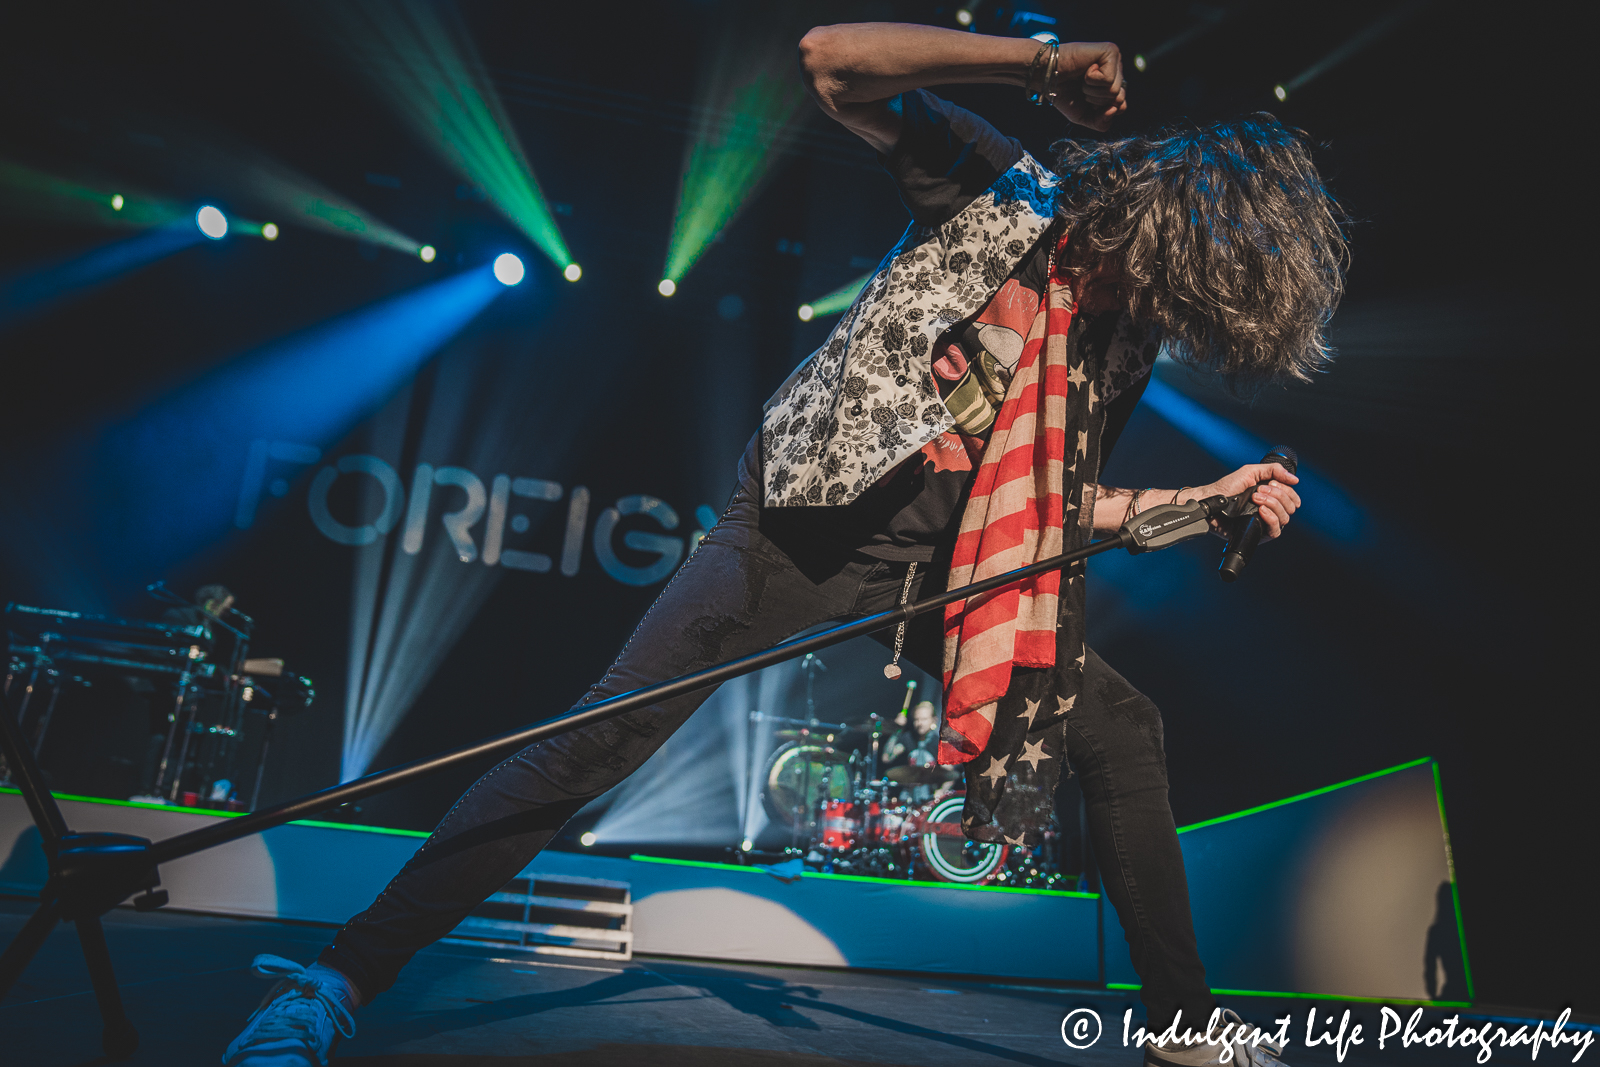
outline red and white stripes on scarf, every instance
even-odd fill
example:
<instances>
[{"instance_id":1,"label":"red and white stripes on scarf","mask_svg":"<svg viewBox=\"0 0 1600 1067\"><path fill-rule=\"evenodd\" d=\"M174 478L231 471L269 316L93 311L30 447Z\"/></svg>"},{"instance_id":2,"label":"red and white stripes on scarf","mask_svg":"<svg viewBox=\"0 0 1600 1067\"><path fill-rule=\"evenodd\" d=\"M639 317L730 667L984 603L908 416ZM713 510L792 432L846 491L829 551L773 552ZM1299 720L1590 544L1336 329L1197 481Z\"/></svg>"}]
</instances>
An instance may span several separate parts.
<instances>
[{"instance_id":1,"label":"red and white stripes on scarf","mask_svg":"<svg viewBox=\"0 0 1600 1067\"><path fill-rule=\"evenodd\" d=\"M1067 335L1076 309L1072 292L1051 270L1047 296L1032 325L975 476L954 549L948 588L955 588L1060 554L1063 550L1063 503L1069 380ZM1014 666L1050 667L1055 665L1057 617L1061 575L1058 570L947 607L944 625L944 725L937 758L941 764L967 763L983 752L993 732L997 703L1009 687Z\"/></svg>"}]
</instances>

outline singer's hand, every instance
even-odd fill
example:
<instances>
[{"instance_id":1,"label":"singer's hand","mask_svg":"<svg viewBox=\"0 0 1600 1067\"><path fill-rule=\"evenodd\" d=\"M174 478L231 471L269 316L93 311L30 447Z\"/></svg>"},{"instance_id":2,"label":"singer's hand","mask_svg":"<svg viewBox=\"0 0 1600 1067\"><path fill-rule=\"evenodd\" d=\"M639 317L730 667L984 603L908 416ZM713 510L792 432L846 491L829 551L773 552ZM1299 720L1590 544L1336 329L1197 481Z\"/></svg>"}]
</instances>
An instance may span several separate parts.
<instances>
[{"instance_id":1,"label":"singer's hand","mask_svg":"<svg viewBox=\"0 0 1600 1067\"><path fill-rule=\"evenodd\" d=\"M1265 530L1264 541L1278 537L1301 502L1293 487L1299 479L1279 463L1247 465L1215 482L1180 494L1180 503L1216 495L1234 496L1256 487L1250 498L1258 507Z\"/></svg>"}]
</instances>

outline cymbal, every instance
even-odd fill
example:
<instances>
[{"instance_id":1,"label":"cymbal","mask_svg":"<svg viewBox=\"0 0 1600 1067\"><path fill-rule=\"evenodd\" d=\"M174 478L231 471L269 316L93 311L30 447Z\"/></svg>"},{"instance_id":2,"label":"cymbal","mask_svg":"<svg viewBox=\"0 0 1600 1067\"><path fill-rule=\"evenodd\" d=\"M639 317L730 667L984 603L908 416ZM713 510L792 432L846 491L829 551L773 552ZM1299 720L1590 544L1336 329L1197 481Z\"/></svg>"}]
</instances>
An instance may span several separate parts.
<instances>
[{"instance_id":1,"label":"cymbal","mask_svg":"<svg viewBox=\"0 0 1600 1067\"><path fill-rule=\"evenodd\" d=\"M891 781L901 785L940 784L953 780L957 773L953 768L938 766L921 767L907 765L888 769L886 777Z\"/></svg>"}]
</instances>

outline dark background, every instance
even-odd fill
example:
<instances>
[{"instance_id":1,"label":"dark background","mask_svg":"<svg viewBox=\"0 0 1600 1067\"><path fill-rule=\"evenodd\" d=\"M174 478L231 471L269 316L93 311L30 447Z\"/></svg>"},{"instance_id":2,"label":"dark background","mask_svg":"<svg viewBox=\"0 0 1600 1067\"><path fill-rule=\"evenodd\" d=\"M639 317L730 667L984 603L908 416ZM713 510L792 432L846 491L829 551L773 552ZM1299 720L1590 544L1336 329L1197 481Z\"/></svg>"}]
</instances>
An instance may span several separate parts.
<instances>
[{"instance_id":1,"label":"dark background","mask_svg":"<svg viewBox=\"0 0 1600 1067\"><path fill-rule=\"evenodd\" d=\"M292 226L275 245L240 238L193 247L0 330L1 598L46 606L152 616L144 585L225 582L259 623L254 649L317 679L318 705L281 728L263 800L331 785L339 776L353 553L316 533L304 512L306 475L248 531L194 544L176 533L195 498L238 491L184 478L186 457L148 450L175 473L129 483L121 444L161 400L262 344L515 249L529 265L530 282L501 296L389 402L406 417L412 459L439 380L464 378L516 428L500 469L593 488L597 509L630 492L721 512L735 459L773 388L826 336L833 320L799 323L794 307L859 275L899 236L905 214L869 151L809 112L805 146L778 157L765 184L668 301L656 296L684 156L683 114L724 12L712 3L570 5L469 2L460 6L548 199L571 207L558 221L585 278L570 286L487 205L472 199L321 38L315 7L61 4L0 17L0 155L64 174L87 167L196 204L217 194L152 128L248 141L442 252L437 265ZM1267 108L1312 135L1324 175L1352 215L1349 296L1331 331L1343 358L1314 384L1243 402L1171 365L1161 379L1262 438L1286 441L1366 512L1370 537L1352 545L1293 530L1231 588L1215 581L1212 543L1141 559L1102 557L1092 568L1091 641L1165 710L1174 809L1181 826L1430 754L1440 760L1474 975L1481 1002L1600 1012L1586 856L1594 850L1592 689L1585 684L1592 571L1576 530L1582 502L1579 371L1593 352L1579 341L1574 311L1587 278L1568 247L1578 204L1571 155L1583 141L1560 125L1579 102L1562 56L1573 28L1436 3L1279 105L1269 92L1391 9L1392 4L1287 2L1232 5L1039 3L1065 38L1116 40L1131 57L1222 11L1210 30L1129 78L1131 107L1116 133ZM589 550L577 578L503 572L374 766L396 763L557 713L599 676L659 587L628 588L603 575ZM1141 408L1102 478L1107 484L1178 486L1216 478L1219 464L1160 417ZM0 276L18 275L121 236L87 226L41 225L20 200L7 205ZM476 772L461 772L373 800L348 817L383 825L429 827ZM949 91L1042 155L1067 125L998 86ZM952 7L887 2L799 8L797 24L887 18L952 26ZM327 455L371 450L370 404ZM470 417L457 444L421 459L472 466ZM1005 5L980 9L980 29L1009 33ZM544 552L559 539L559 517L529 535ZM273 435L265 425L232 427L234 440ZM242 451L206 459L239 470Z\"/></svg>"}]
</instances>

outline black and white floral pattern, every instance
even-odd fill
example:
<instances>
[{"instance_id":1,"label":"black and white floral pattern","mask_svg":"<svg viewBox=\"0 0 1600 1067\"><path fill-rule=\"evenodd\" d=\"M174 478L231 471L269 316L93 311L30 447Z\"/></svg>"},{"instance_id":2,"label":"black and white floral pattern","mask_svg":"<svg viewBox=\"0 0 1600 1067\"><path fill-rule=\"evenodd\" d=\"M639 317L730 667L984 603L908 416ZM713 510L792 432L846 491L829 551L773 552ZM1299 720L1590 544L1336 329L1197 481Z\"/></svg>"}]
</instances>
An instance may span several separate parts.
<instances>
[{"instance_id":1,"label":"black and white floral pattern","mask_svg":"<svg viewBox=\"0 0 1600 1067\"><path fill-rule=\"evenodd\" d=\"M954 219L936 227L911 226L837 325L827 342L793 373L766 405L761 437L767 506L847 504L882 476L954 425L930 375L932 343L946 329L982 310L1051 223L1057 178L1026 153Z\"/></svg>"}]
</instances>

